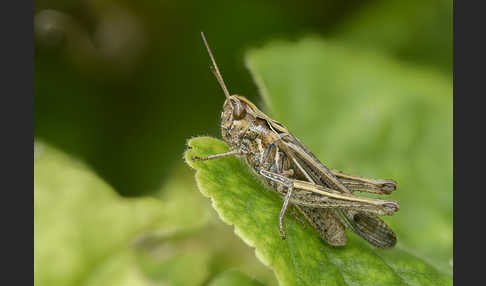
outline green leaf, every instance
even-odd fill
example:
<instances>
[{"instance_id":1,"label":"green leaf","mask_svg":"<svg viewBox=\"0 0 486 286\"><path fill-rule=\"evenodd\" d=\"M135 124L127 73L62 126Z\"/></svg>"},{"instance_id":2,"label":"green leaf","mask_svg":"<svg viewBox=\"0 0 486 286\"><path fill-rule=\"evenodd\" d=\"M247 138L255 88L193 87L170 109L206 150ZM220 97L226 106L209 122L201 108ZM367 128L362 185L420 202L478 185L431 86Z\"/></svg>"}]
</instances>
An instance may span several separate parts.
<instances>
[{"instance_id":1,"label":"green leaf","mask_svg":"<svg viewBox=\"0 0 486 286\"><path fill-rule=\"evenodd\" d=\"M209 210L191 198L185 200L185 207L192 209L187 212L174 209L173 204L181 201L177 196L187 197L187 192L194 192L195 188L183 188L189 185L186 176L182 182L170 182L165 186L177 188L164 194L165 201L154 198L123 198L80 162L64 154L41 142L35 142L34 149L34 281L37 285L153 285L154 281L174 282L186 274L182 273L153 277L145 274L139 262L140 253L137 247L138 241L147 236L156 237L159 241L158 245L166 246L165 239L201 228L207 220ZM207 265L207 254L203 254L201 258L187 264L197 269L200 274L191 276L192 282L184 285L198 285L208 278L209 272ZM172 255L161 258L157 262L171 264L187 255L187 251L171 248ZM157 269L163 273L166 269Z\"/></svg>"},{"instance_id":2,"label":"green leaf","mask_svg":"<svg viewBox=\"0 0 486 286\"><path fill-rule=\"evenodd\" d=\"M209 277L210 273L209 265L211 253L205 249L197 248L191 248L186 251L182 251L176 246L168 250L165 245L162 249L156 250L151 249L150 253L146 252L139 253L137 257L137 262L140 266L144 274L153 281L163 282L167 282L171 285L200 285ZM161 259L161 255L165 256L170 255L166 259ZM190 269L190 275L187 274Z\"/></svg>"},{"instance_id":3,"label":"green leaf","mask_svg":"<svg viewBox=\"0 0 486 286\"><path fill-rule=\"evenodd\" d=\"M452 51L453 27L452 23L453 15L453 2L448 0L440 0L422 1L418 0L404 1L395 1L377 1L366 6L347 19L334 31L334 35L341 40L357 45L361 48L371 48L407 60L422 64L431 64L439 68L446 75L452 78Z\"/></svg>"},{"instance_id":4,"label":"green leaf","mask_svg":"<svg viewBox=\"0 0 486 286\"><path fill-rule=\"evenodd\" d=\"M374 249L353 235L345 248L336 248L326 245L314 230L308 227L304 228L299 222L290 217L286 217L287 240L281 240L277 224L282 201L277 194L265 189L244 163L236 158L222 158L217 161L194 162L189 158L194 155L204 156L228 151L227 145L218 139L207 137L199 137L189 141L189 149L186 154L186 161L197 170L196 180L202 193L213 200L213 206L225 222L235 226L235 232L249 245L256 248L256 255L264 264L272 267L281 285L313 285L324 283L331 285L402 285L414 285L413 281L420 281L422 285L433 283L446 286L449 278L430 265L400 248L390 251ZM395 252L391 256L388 252Z\"/></svg>"},{"instance_id":5,"label":"green leaf","mask_svg":"<svg viewBox=\"0 0 486 286\"><path fill-rule=\"evenodd\" d=\"M283 123L326 165L349 173L372 177L392 178L398 181L398 188L390 198L400 201L401 207L399 213L392 217L385 217L397 232L399 239L406 247L416 250L419 255L426 258L446 272L451 272L452 248L452 153L452 83L448 78L434 72L417 68L379 55L363 52L358 48L351 48L338 43L312 38L308 38L294 44L275 42L262 49L247 53L247 64L254 75L261 92L275 119Z\"/></svg>"},{"instance_id":6,"label":"green leaf","mask_svg":"<svg viewBox=\"0 0 486 286\"><path fill-rule=\"evenodd\" d=\"M224 286L228 285L237 286L261 286L264 284L262 284L256 280L251 278L245 274L237 270L233 269L224 272L219 275L210 282L209 286Z\"/></svg>"},{"instance_id":7,"label":"green leaf","mask_svg":"<svg viewBox=\"0 0 486 286\"><path fill-rule=\"evenodd\" d=\"M185 155L186 162L196 170L196 181L201 192L212 200L213 205L223 221L234 226L236 234L255 249L258 259L273 269L281 285L452 285L449 263L452 257L452 115L451 84L439 75L410 67L379 56L318 39L308 38L297 43L275 42L247 54L247 62L267 105L271 107L270 115L284 124L309 147L314 154L330 167L365 176L397 179L399 188L391 198L399 200L402 208L395 216L385 218L398 234L399 244L392 250L376 249L348 231L348 245L338 248L327 245L312 228L304 227L290 215L285 217L286 240L281 240L277 225L282 199L275 193L267 190L243 162L236 158L228 157L207 161L191 161L190 156L203 156L228 151L228 146L222 141L207 137L193 138L188 143L189 148Z\"/></svg>"}]
</instances>

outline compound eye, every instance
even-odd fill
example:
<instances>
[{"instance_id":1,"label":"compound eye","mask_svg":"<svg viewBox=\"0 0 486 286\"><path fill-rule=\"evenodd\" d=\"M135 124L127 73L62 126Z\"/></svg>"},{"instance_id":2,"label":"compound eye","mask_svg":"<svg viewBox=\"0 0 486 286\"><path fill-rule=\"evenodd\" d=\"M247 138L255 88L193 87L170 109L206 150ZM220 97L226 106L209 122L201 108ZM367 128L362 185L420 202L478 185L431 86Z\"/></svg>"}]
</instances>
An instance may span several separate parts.
<instances>
[{"instance_id":1,"label":"compound eye","mask_svg":"<svg viewBox=\"0 0 486 286\"><path fill-rule=\"evenodd\" d=\"M243 118L246 114L246 109L242 102L236 102L233 107L233 117L235 120L239 120Z\"/></svg>"}]
</instances>

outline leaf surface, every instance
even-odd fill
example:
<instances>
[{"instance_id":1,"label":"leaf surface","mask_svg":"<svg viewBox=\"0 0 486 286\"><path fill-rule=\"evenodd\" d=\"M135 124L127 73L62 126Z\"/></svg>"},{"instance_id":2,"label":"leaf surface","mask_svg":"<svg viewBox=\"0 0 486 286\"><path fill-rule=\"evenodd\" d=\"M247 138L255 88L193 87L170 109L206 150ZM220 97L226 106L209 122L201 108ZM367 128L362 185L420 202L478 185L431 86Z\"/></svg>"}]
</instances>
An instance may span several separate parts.
<instances>
[{"instance_id":1,"label":"leaf surface","mask_svg":"<svg viewBox=\"0 0 486 286\"><path fill-rule=\"evenodd\" d=\"M220 140L207 137L192 138L188 143L189 148L185 155L186 162L196 170L196 181L201 192L212 200L213 205L223 221L235 226L235 233L256 250L257 257L274 271L281 285L451 285L452 231L452 85L440 75L412 67L407 67L393 60L316 38L307 38L296 43L276 42L248 52L246 60L264 99L269 115L284 124L327 166L358 175L380 178L392 178L398 180L398 190L390 197L401 202L401 210L394 216L385 218L397 233L399 244L392 250L376 249L348 231L348 245L338 248L328 246L309 225L305 228L291 216L284 218L288 239L281 241L278 229L278 216L283 201L279 196L265 188L244 162L238 158L228 157L207 161L191 161L190 156L204 156L228 151L228 146Z\"/></svg>"}]
</instances>

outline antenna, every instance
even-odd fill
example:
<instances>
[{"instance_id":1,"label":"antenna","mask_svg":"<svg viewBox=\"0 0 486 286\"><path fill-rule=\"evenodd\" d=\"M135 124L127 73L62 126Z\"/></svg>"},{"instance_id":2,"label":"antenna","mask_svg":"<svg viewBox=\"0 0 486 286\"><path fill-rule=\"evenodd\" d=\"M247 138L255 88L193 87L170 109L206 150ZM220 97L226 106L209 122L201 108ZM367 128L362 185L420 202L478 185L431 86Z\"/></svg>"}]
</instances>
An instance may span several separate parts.
<instances>
[{"instance_id":1,"label":"antenna","mask_svg":"<svg viewBox=\"0 0 486 286\"><path fill-rule=\"evenodd\" d=\"M205 33L201 32L201 35L208 52L212 62L211 70L218 81L224 92L227 99L229 100L230 98L230 93L229 93L227 88L220 73L217 65L213 55L210 49L204 34ZM230 103L231 105L231 100Z\"/></svg>"}]
</instances>

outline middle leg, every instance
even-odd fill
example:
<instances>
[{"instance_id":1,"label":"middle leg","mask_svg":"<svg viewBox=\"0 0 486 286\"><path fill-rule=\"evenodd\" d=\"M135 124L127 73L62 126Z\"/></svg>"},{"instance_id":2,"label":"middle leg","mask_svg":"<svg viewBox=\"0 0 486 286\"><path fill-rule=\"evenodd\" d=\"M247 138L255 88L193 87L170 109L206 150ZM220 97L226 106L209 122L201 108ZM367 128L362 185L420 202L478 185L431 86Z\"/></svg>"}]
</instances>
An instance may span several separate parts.
<instances>
[{"instance_id":1,"label":"middle leg","mask_svg":"<svg viewBox=\"0 0 486 286\"><path fill-rule=\"evenodd\" d=\"M283 226L283 220L290 200L292 195L293 189L293 185L292 180L282 175L267 171L262 169L260 170L260 174L276 183L278 185L277 189L281 189L283 187L287 189L287 192L284 198L284 201L280 213L278 223L279 221L279 228L281 235L282 239L286 239L286 233Z\"/></svg>"}]
</instances>

